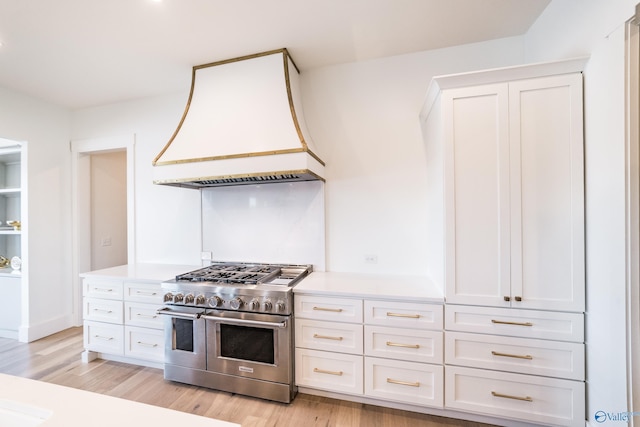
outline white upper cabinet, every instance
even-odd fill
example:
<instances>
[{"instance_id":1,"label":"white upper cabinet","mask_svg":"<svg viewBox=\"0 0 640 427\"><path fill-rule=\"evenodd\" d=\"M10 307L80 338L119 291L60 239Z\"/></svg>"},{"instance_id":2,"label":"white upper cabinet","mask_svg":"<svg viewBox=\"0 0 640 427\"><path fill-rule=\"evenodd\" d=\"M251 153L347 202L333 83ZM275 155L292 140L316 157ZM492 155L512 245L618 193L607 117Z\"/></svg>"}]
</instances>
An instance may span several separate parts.
<instances>
[{"instance_id":1,"label":"white upper cabinet","mask_svg":"<svg viewBox=\"0 0 640 427\"><path fill-rule=\"evenodd\" d=\"M582 73L574 72L551 76L441 89L422 115L423 132L427 149L429 202L428 228L430 232L428 268L433 279L442 282L448 303L584 312L584 219ZM482 73L483 81L487 80L487 73Z\"/></svg>"}]
</instances>

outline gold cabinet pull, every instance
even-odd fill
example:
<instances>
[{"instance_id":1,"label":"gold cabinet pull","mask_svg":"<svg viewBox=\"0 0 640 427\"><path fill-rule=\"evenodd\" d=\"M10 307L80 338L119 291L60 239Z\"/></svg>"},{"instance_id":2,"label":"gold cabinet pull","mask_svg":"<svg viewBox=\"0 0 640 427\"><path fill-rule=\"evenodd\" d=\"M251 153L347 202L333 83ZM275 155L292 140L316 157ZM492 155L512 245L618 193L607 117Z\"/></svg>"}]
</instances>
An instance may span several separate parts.
<instances>
[{"instance_id":1,"label":"gold cabinet pull","mask_svg":"<svg viewBox=\"0 0 640 427\"><path fill-rule=\"evenodd\" d=\"M318 307L314 306L313 309L315 311L324 311L340 313L344 310L340 308L332 308Z\"/></svg>"},{"instance_id":2,"label":"gold cabinet pull","mask_svg":"<svg viewBox=\"0 0 640 427\"><path fill-rule=\"evenodd\" d=\"M531 360L534 358L530 355L520 355L504 353L493 351L491 351L492 355L496 356L505 357L515 358Z\"/></svg>"},{"instance_id":3,"label":"gold cabinet pull","mask_svg":"<svg viewBox=\"0 0 640 427\"><path fill-rule=\"evenodd\" d=\"M419 314L410 314L398 313L388 312L385 314L389 317L394 317L409 318L413 318L417 319L421 317L420 316Z\"/></svg>"},{"instance_id":4,"label":"gold cabinet pull","mask_svg":"<svg viewBox=\"0 0 640 427\"><path fill-rule=\"evenodd\" d=\"M342 376L343 375L343 371L335 371L323 370L318 368L314 368L313 371L315 373L320 373L338 376Z\"/></svg>"},{"instance_id":5,"label":"gold cabinet pull","mask_svg":"<svg viewBox=\"0 0 640 427\"><path fill-rule=\"evenodd\" d=\"M136 294L140 295L149 296L153 296L157 295L157 292L150 291L146 291L136 290Z\"/></svg>"},{"instance_id":6,"label":"gold cabinet pull","mask_svg":"<svg viewBox=\"0 0 640 427\"><path fill-rule=\"evenodd\" d=\"M420 383L418 382L409 382L387 378L387 383L402 385L414 387L420 387Z\"/></svg>"},{"instance_id":7,"label":"gold cabinet pull","mask_svg":"<svg viewBox=\"0 0 640 427\"><path fill-rule=\"evenodd\" d=\"M318 334L314 334L313 337L313 338L324 339L340 341L344 340L343 339L343 337L337 337L322 335Z\"/></svg>"},{"instance_id":8,"label":"gold cabinet pull","mask_svg":"<svg viewBox=\"0 0 640 427\"><path fill-rule=\"evenodd\" d=\"M136 316L139 317L153 319L157 318L157 315L151 315L140 313L136 313Z\"/></svg>"},{"instance_id":9,"label":"gold cabinet pull","mask_svg":"<svg viewBox=\"0 0 640 427\"><path fill-rule=\"evenodd\" d=\"M520 322L504 321L492 319L491 322L494 324L514 325L519 326L525 326L529 327L533 326L533 323L529 322Z\"/></svg>"},{"instance_id":10,"label":"gold cabinet pull","mask_svg":"<svg viewBox=\"0 0 640 427\"><path fill-rule=\"evenodd\" d=\"M109 337L98 335L94 335L95 338L103 340L110 341L114 339L113 337Z\"/></svg>"},{"instance_id":11,"label":"gold cabinet pull","mask_svg":"<svg viewBox=\"0 0 640 427\"><path fill-rule=\"evenodd\" d=\"M523 396L516 396L498 393L492 390L491 394L495 397L511 399L516 400L531 402L533 402L533 400L531 397L527 396L521 397Z\"/></svg>"},{"instance_id":12,"label":"gold cabinet pull","mask_svg":"<svg viewBox=\"0 0 640 427\"><path fill-rule=\"evenodd\" d=\"M386 343L387 346L397 347L410 348L418 349L421 347L417 344L410 344L396 343L388 341Z\"/></svg>"}]
</instances>

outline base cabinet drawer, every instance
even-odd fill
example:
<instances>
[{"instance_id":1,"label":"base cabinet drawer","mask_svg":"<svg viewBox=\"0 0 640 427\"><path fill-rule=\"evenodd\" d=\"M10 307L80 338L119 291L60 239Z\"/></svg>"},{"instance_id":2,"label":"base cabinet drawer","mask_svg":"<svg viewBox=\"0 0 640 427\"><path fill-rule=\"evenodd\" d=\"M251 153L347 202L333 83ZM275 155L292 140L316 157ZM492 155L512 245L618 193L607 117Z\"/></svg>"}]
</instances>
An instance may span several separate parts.
<instances>
[{"instance_id":1,"label":"base cabinet drawer","mask_svg":"<svg viewBox=\"0 0 640 427\"><path fill-rule=\"evenodd\" d=\"M478 334L452 332L446 331L445 336L445 364L544 376L584 381L585 373L585 361L584 344L565 342L506 337Z\"/></svg>"},{"instance_id":2,"label":"base cabinet drawer","mask_svg":"<svg viewBox=\"0 0 640 427\"><path fill-rule=\"evenodd\" d=\"M443 366L368 357L365 357L365 396L369 396L382 399L427 406L443 408Z\"/></svg>"},{"instance_id":3,"label":"base cabinet drawer","mask_svg":"<svg viewBox=\"0 0 640 427\"><path fill-rule=\"evenodd\" d=\"M363 350L363 329L362 325L357 324L330 322L325 322L307 319L297 319L295 326L295 342L298 347L321 350L355 354L362 354Z\"/></svg>"},{"instance_id":4,"label":"base cabinet drawer","mask_svg":"<svg viewBox=\"0 0 640 427\"><path fill-rule=\"evenodd\" d=\"M83 318L87 320L112 323L117 323L122 324L123 320L123 304L121 301L108 299L90 298L85 297L83 300Z\"/></svg>"},{"instance_id":5,"label":"base cabinet drawer","mask_svg":"<svg viewBox=\"0 0 640 427\"><path fill-rule=\"evenodd\" d=\"M425 329L433 329L438 330L443 328L443 305L413 303L394 301L376 301L366 300L364 303L364 321L368 324L375 324L385 326L395 326L404 328Z\"/></svg>"},{"instance_id":6,"label":"base cabinet drawer","mask_svg":"<svg viewBox=\"0 0 640 427\"><path fill-rule=\"evenodd\" d=\"M470 368L445 366L445 408L471 412L503 418L508 418L552 426L568 426L583 427L585 423L585 387L583 382L493 371Z\"/></svg>"},{"instance_id":7,"label":"base cabinet drawer","mask_svg":"<svg viewBox=\"0 0 640 427\"><path fill-rule=\"evenodd\" d=\"M125 343L124 352L125 356L152 361L164 362L164 331L161 330L126 326L125 329Z\"/></svg>"},{"instance_id":8,"label":"base cabinet drawer","mask_svg":"<svg viewBox=\"0 0 640 427\"><path fill-rule=\"evenodd\" d=\"M349 394L363 394L363 357L354 355L325 352L321 351L296 348L295 375L297 385Z\"/></svg>"},{"instance_id":9,"label":"base cabinet drawer","mask_svg":"<svg viewBox=\"0 0 640 427\"><path fill-rule=\"evenodd\" d=\"M125 318L124 321L125 325L136 326L148 328L161 329L164 327L164 322L160 315L157 312L159 305L148 304L129 302L125 302L124 305L125 309L124 314Z\"/></svg>"},{"instance_id":10,"label":"base cabinet drawer","mask_svg":"<svg viewBox=\"0 0 640 427\"><path fill-rule=\"evenodd\" d=\"M445 330L507 336L575 342L584 342L584 317L582 313L571 313L515 309L488 307L447 305L445 311Z\"/></svg>"},{"instance_id":11,"label":"base cabinet drawer","mask_svg":"<svg viewBox=\"0 0 640 427\"><path fill-rule=\"evenodd\" d=\"M124 351L123 340L124 336L123 326L114 324L103 323L99 322L85 321L83 330L84 340L84 347L88 350L118 355L123 355Z\"/></svg>"},{"instance_id":12,"label":"base cabinet drawer","mask_svg":"<svg viewBox=\"0 0 640 427\"><path fill-rule=\"evenodd\" d=\"M441 364L443 360L443 333L439 331L418 330L394 328L379 326L372 326L366 325L364 329L365 353L368 356L372 356L428 363L437 363Z\"/></svg>"},{"instance_id":13,"label":"base cabinet drawer","mask_svg":"<svg viewBox=\"0 0 640 427\"><path fill-rule=\"evenodd\" d=\"M363 302L359 299L297 295L294 300L294 310L296 314L296 318L303 318L320 320L325 321L332 321L352 323L361 323L363 318Z\"/></svg>"},{"instance_id":14,"label":"base cabinet drawer","mask_svg":"<svg viewBox=\"0 0 640 427\"><path fill-rule=\"evenodd\" d=\"M88 278L83 280L83 296L87 297L120 300L123 298L123 283L118 281L109 280L89 279Z\"/></svg>"}]
</instances>

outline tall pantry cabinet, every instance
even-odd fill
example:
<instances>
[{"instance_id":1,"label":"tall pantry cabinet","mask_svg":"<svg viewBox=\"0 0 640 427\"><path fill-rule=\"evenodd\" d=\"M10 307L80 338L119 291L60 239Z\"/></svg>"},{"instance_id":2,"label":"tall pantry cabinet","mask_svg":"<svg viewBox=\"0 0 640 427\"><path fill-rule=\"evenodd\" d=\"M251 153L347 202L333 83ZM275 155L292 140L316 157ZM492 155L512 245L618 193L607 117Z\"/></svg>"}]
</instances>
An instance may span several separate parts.
<instances>
[{"instance_id":1,"label":"tall pantry cabinet","mask_svg":"<svg viewBox=\"0 0 640 427\"><path fill-rule=\"evenodd\" d=\"M585 425L584 347L585 272L582 67L585 61L581 59L434 78L421 115L428 167L429 219L428 268L430 276L445 289L445 408L548 425Z\"/></svg>"}]
</instances>

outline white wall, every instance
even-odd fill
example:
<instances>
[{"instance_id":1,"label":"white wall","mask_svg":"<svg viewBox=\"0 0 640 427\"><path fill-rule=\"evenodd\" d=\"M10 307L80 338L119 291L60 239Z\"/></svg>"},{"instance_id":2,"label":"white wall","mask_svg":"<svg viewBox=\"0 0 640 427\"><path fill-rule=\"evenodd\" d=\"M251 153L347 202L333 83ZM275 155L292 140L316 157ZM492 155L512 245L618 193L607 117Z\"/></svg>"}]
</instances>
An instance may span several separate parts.
<instances>
[{"instance_id":1,"label":"white wall","mask_svg":"<svg viewBox=\"0 0 640 427\"><path fill-rule=\"evenodd\" d=\"M20 340L31 341L72 325L73 300L71 286L71 230L70 197L69 112L64 109L0 87L0 137L27 142L28 188L28 241L22 252L28 251L23 270L28 273L28 288L23 290L23 300L28 300L28 309L23 309L20 330Z\"/></svg>"},{"instance_id":2,"label":"white wall","mask_svg":"<svg viewBox=\"0 0 640 427\"><path fill-rule=\"evenodd\" d=\"M518 64L522 61L522 45L519 37L494 41L313 70L303 73L302 93L307 124L326 166L326 220L327 270L353 272L425 275L426 242L429 238L424 220L427 214L425 153L418 116L431 79L435 75L453 73ZM367 255L377 256L376 265L364 261Z\"/></svg>"},{"instance_id":3,"label":"white wall","mask_svg":"<svg viewBox=\"0 0 640 427\"><path fill-rule=\"evenodd\" d=\"M589 54L590 58L585 73L585 159L586 185L587 295L586 329L588 394L587 415L591 422L596 411L615 413L631 410L627 405L627 374L625 322L626 295L625 282L625 209L624 36L624 24L634 13L636 0L596 1L554 0L525 37L525 52L529 61L541 61Z\"/></svg>"},{"instance_id":4,"label":"white wall","mask_svg":"<svg viewBox=\"0 0 640 427\"><path fill-rule=\"evenodd\" d=\"M184 110L189 88L185 88L185 93L168 95L79 110L72 113L72 121L71 132L73 140L78 140L119 135L136 134L135 149L135 226L136 252L134 259L138 262L160 262L176 264L192 265L200 263L201 228L200 223L200 192L193 190L153 185L152 161L168 141L178 124Z\"/></svg>"}]
</instances>

